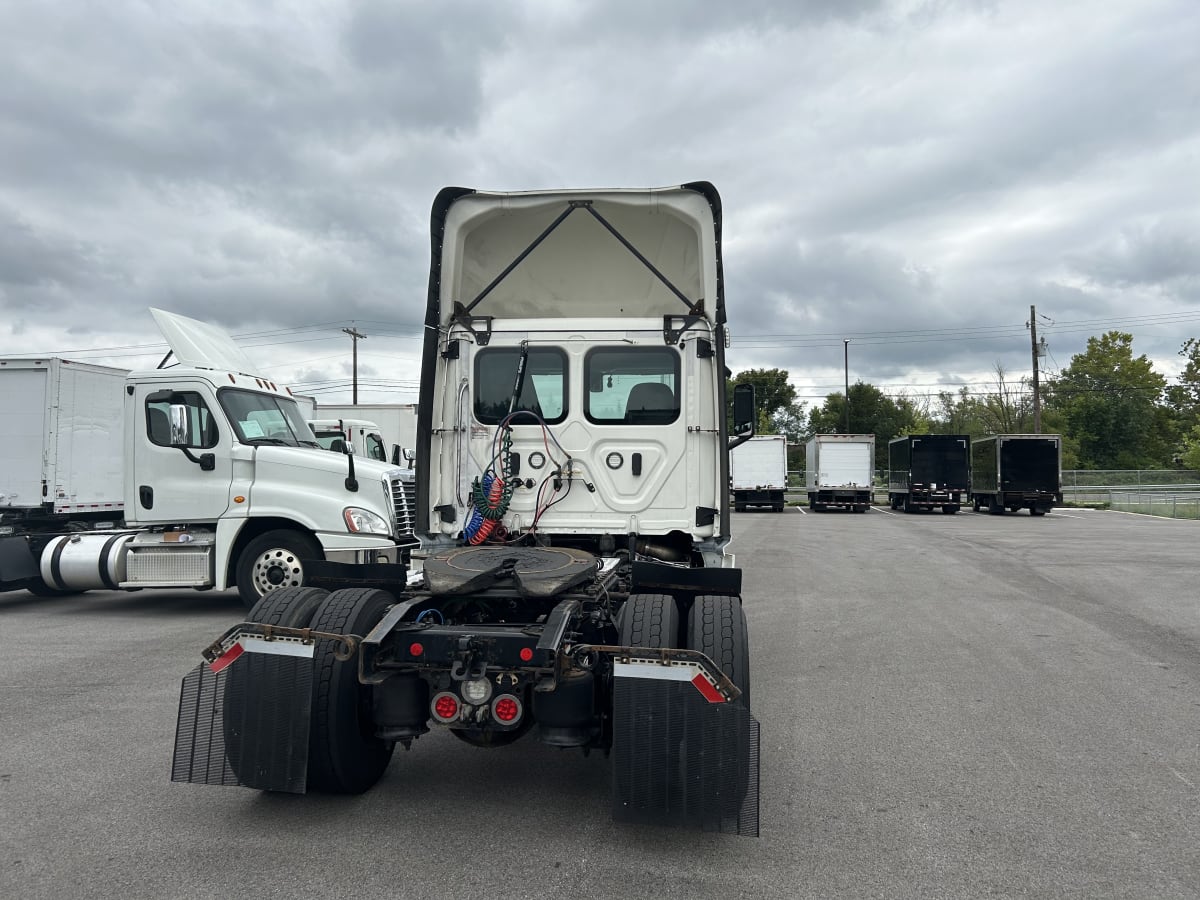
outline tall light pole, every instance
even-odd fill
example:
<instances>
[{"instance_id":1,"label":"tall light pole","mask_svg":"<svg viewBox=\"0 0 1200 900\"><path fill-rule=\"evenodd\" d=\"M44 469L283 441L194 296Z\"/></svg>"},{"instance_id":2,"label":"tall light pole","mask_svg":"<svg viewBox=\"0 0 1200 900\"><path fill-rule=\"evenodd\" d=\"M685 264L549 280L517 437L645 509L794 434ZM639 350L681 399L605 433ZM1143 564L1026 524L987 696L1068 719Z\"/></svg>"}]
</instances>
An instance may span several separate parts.
<instances>
[{"instance_id":1,"label":"tall light pole","mask_svg":"<svg viewBox=\"0 0 1200 900\"><path fill-rule=\"evenodd\" d=\"M850 434L850 407L849 392L848 369L848 346L851 339L844 339L844 354L845 376L845 433Z\"/></svg>"}]
</instances>

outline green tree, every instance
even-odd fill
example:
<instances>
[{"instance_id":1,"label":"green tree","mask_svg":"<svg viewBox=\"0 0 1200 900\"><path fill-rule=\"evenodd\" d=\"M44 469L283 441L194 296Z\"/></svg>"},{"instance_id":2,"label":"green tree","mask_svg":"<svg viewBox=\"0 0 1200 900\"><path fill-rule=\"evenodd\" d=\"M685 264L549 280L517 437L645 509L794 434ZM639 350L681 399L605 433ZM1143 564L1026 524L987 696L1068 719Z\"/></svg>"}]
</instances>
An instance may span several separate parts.
<instances>
[{"instance_id":1,"label":"green tree","mask_svg":"<svg viewBox=\"0 0 1200 900\"><path fill-rule=\"evenodd\" d=\"M1177 420L1180 431L1185 434L1185 443L1193 440L1191 433L1196 426L1200 424L1200 342L1195 338L1189 338L1182 346L1178 354L1186 360L1185 368L1179 377L1179 384L1170 386L1166 392L1167 403Z\"/></svg>"},{"instance_id":2,"label":"green tree","mask_svg":"<svg viewBox=\"0 0 1200 900\"><path fill-rule=\"evenodd\" d=\"M1070 365L1047 384L1047 409L1059 416L1066 430L1077 444L1077 464L1084 468L1156 468L1170 466L1177 435L1173 417L1160 403L1165 390L1165 377L1154 371L1151 361L1144 355L1134 358L1132 351L1132 334L1111 331L1101 336L1089 338L1086 351L1074 356Z\"/></svg>"},{"instance_id":3,"label":"green tree","mask_svg":"<svg viewBox=\"0 0 1200 900\"><path fill-rule=\"evenodd\" d=\"M776 423L777 418L795 405L796 391L789 381L789 372L781 369L751 369L739 373L727 381L727 395L730 399L729 406L730 425L732 425L732 402L733 386L740 384L752 384L755 388L755 398L758 411L758 419L756 428L759 433L783 433Z\"/></svg>"},{"instance_id":4,"label":"green tree","mask_svg":"<svg viewBox=\"0 0 1200 900\"><path fill-rule=\"evenodd\" d=\"M908 397L889 398L876 387L859 381L849 388L850 409L848 434L874 434L876 441L876 467L887 468L888 442L895 436L913 432L922 421L915 403ZM839 392L827 395L823 405L810 411L809 418L810 433L846 433L846 395Z\"/></svg>"}]
</instances>

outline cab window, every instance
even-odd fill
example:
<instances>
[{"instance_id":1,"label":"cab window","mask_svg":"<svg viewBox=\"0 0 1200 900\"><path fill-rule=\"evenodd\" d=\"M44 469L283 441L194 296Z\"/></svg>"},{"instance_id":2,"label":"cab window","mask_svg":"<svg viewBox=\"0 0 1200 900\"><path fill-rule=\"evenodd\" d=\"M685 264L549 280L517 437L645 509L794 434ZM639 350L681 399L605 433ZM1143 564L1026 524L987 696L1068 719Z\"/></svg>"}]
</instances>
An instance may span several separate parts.
<instances>
[{"instance_id":1,"label":"cab window","mask_svg":"<svg viewBox=\"0 0 1200 900\"><path fill-rule=\"evenodd\" d=\"M173 445L193 448L206 449L216 446L219 436L216 420L199 393L190 391L160 391L148 395L145 409L147 434L151 443L160 446L172 446L170 410L171 405L183 405L187 412L187 443Z\"/></svg>"},{"instance_id":2,"label":"cab window","mask_svg":"<svg viewBox=\"0 0 1200 900\"><path fill-rule=\"evenodd\" d=\"M368 458L387 462L386 451L383 442L379 434L369 433L365 435L366 449Z\"/></svg>"},{"instance_id":3,"label":"cab window","mask_svg":"<svg viewBox=\"0 0 1200 900\"><path fill-rule=\"evenodd\" d=\"M563 351L553 348L530 348L521 393L515 408L533 413L551 424L562 422L566 416L566 381L567 359ZM475 386L474 409L476 420L486 424L497 424L508 414L522 350L515 347L482 348L475 357ZM518 416L513 421L514 425L535 423L530 416Z\"/></svg>"},{"instance_id":4,"label":"cab window","mask_svg":"<svg viewBox=\"0 0 1200 900\"><path fill-rule=\"evenodd\" d=\"M585 414L589 421L599 424L620 424L665 425L676 421L680 414L680 358L678 353L668 348L642 347L596 348L585 357L585 375L588 385Z\"/></svg>"}]
</instances>

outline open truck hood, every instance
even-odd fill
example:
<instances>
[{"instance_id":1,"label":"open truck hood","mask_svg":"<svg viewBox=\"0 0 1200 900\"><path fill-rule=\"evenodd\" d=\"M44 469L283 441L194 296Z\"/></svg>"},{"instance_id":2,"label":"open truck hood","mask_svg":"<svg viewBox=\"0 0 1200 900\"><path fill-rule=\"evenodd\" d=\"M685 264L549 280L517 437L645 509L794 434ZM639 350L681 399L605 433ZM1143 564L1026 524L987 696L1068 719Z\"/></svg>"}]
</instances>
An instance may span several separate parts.
<instances>
[{"instance_id":1,"label":"open truck hood","mask_svg":"<svg viewBox=\"0 0 1200 900\"><path fill-rule=\"evenodd\" d=\"M255 377L255 364L226 332L210 324L174 313L155 308L150 309L154 319L176 358L181 364L197 368L227 370Z\"/></svg>"},{"instance_id":2,"label":"open truck hood","mask_svg":"<svg viewBox=\"0 0 1200 900\"><path fill-rule=\"evenodd\" d=\"M719 195L709 183L697 183L668 188L540 191L525 193L496 193L449 187L440 193L433 208L434 276L431 280L427 324L445 325L458 315L503 318L623 318L699 314L718 324L725 321L719 247L721 216Z\"/></svg>"}]
</instances>

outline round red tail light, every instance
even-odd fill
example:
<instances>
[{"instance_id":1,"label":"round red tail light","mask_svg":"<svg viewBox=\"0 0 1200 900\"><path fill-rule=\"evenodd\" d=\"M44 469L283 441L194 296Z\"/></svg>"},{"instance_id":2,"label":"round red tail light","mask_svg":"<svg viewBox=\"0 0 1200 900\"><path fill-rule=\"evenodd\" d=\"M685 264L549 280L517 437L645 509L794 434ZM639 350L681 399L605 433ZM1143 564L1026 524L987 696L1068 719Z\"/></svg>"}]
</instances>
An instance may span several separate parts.
<instances>
[{"instance_id":1,"label":"round red tail light","mask_svg":"<svg viewBox=\"0 0 1200 900\"><path fill-rule=\"evenodd\" d=\"M524 662L529 662L533 659L534 653L533 649L529 647L524 647L520 649L519 654L520 659Z\"/></svg>"},{"instance_id":2,"label":"round red tail light","mask_svg":"<svg viewBox=\"0 0 1200 900\"><path fill-rule=\"evenodd\" d=\"M498 697L492 702L492 713L496 720L505 724L511 724L521 717L522 705L519 699L514 696L505 694Z\"/></svg>"},{"instance_id":3,"label":"round red tail light","mask_svg":"<svg viewBox=\"0 0 1200 900\"><path fill-rule=\"evenodd\" d=\"M424 651L423 645L418 642L413 642L410 646L409 651L411 656L418 657L422 655Z\"/></svg>"},{"instance_id":4,"label":"round red tail light","mask_svg":"<svg viewBox=\"0 0 1200 900\"><path fill-rule=\"evenodd\" d=\"M443 723L451 722L458 718L460 710L460 704L458 698L450 692L441 692L434 697L431 704L432 713L434 718Z\"/></svg>"}]
</instances>

